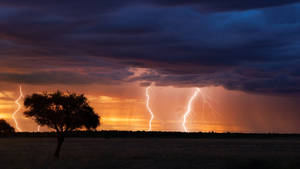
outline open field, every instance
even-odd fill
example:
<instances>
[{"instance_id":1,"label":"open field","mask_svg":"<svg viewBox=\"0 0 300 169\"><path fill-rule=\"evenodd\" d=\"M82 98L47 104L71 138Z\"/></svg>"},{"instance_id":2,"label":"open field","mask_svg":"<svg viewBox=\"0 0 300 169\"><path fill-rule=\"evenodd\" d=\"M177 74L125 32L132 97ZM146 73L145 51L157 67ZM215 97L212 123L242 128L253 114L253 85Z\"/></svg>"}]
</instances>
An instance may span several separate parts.
<instances>
[{"instance_id":1,"label":"open field","mask_svg":"<svg viewBox=\"0 0 300 169\"><path fill-rule=\"evenodd\" d=\"M103 138L66 138L61 153L61 158L58 160L52 157L56 144L56 138L0 138L0 169L87 169L91 168L112 169L125 169L129 168L140 169L202 169L267 169L300 169L300 139L202 139L164 138L113 138L109 139Z\"/></svg>"}]
</instances>

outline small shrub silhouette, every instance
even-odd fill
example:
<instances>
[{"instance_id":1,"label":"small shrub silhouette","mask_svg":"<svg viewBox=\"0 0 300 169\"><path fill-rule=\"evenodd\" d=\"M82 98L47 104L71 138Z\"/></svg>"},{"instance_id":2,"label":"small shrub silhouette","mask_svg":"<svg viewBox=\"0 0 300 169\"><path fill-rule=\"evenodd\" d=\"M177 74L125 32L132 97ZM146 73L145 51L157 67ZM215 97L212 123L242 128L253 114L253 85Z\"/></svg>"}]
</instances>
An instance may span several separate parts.
<instances>
[{"instance_id":1,"label":"small shrub silhouette","mask_svg":"<svg viewBox=\"0 0 300 169\"><path fill-rule=\"evenodd\" d=\"M0 133L6 133L4 134L11 133L15 132L15 129L8 123L4 120L2 119L0 119Z\"/></svg>"}]
</instances>

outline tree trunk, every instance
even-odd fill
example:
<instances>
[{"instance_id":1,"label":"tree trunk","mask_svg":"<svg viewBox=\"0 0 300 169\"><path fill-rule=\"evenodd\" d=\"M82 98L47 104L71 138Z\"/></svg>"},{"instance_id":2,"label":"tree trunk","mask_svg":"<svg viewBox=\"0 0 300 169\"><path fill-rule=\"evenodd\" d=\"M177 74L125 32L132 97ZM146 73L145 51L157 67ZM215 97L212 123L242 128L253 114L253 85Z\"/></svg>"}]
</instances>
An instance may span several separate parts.
<instances>
[{"instance_id":1,"label":"tree trunk","mask_svg":"<svg viewBox=\"0 0 300 169\"><path fill-rule=\"evenodd\" d=\"M60 150L62 145L64 141L64 135L60 133L58 133L57 136L57 145L56 150L54 156L57 158L59 158Z\"/></svg>"}]
</instances>

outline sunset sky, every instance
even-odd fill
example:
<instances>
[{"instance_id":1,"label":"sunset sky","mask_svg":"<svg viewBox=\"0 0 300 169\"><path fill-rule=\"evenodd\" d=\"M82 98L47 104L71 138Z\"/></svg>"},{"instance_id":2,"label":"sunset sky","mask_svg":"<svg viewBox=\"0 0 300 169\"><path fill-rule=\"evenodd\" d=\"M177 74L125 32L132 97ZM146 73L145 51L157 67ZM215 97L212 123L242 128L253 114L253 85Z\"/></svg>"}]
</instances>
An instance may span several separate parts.
<instances>
[{"instance_id":1,"label":"sunset sky","mask_svg":"<svg viewBox=\"0 0 300 169\"><path fill-rule=\"evenodd\" d=\"M101 125L98 130L148 130L150 114L146 107L146 88L151 86L149 90L150 100L149 104L154 114L152 129L156 131L183 131L182 121L187 108L188 102L197 87L201 91L192 104L192 110L188 116L186 126L189 131L242 132L265 132L300 133L300 0L232 0L228 1L218 0L98 0L81 1L53 0L25 1L11 0L0 0L0 116L15 126L11 115L17 108L15 101L19 95L19 86L22 85L24 96L37 92L62 90L85 94L91 105L101 117ZM23 116L24 107L17 114L17 119L23 131L36 131L37 124ZM48 127L42 127L40 131L48 131Z\"/></svg>"}]
</instances>

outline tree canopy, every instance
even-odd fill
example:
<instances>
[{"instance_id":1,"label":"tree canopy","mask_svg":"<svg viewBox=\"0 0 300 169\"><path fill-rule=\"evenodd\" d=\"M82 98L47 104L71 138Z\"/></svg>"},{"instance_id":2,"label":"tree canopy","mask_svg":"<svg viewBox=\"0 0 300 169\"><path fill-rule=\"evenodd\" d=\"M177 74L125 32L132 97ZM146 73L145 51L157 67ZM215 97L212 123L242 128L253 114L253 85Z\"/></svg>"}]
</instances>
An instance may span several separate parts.
<instances>
[{"instance_id":1,"label":"tree canopy","mask_svg":"<svg viewBox=\"0 0 300 169\"><path fill-rule=\"evenodd\" d=\"M30 117L34 119L39 125L43 126L45 125L61 133L69 132L79 128L94 129L100 125L99 116L94 112L93 108L89 106L87 99L83 94L79 95L72 93L63 93L59 91L53 93L34 94L26 97L24 101L24 106L28 109L24 113L26 117Z\"/></svg>"}]
</instances>

